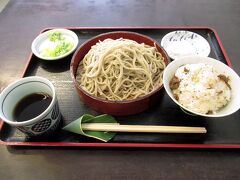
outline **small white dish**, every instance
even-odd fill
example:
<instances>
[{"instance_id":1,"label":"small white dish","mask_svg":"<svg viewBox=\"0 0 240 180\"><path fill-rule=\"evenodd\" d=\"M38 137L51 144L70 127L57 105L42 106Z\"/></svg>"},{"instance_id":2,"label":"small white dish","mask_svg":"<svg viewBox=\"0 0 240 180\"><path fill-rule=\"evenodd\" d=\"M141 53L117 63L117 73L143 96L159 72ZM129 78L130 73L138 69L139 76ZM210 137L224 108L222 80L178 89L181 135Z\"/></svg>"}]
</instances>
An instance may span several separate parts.
<instances>
[{"instance_id":1,"label":"small white dish","mask_svg":"<svg viewBox=\"0 0 240 180\"><path fill-rule=\"evenodd\" d=\"M52 29L40 34L40 35L37 36L32 43L31 48L34 55L41 59L46 60L55 60L63 58L67 56L73 52L76 48L78 44L78 37L73 31L66 29ZM70 50L65 53L58 56L51 57L49 56L44 56L43 53L44 49L56 47L57 43L58 42L54 42L50 41L49 37L49 33L50 34L55 32L59 32L64 39L65 43L66 42L72 43L72 46Z\"/></svg>"},{"instance_id":2,"label":"small white dish","mask_svg":"<svg viewBox=\"0 0 240 180\"><path fill-rule=\"evenodd\" d=\"M210 46L206 39L199 35L199 34L189 31L174 31L167 34L163 37L161 41L161 45L166 51L171 59L174 59L179 58L185 56L196 55L203 56L207 57L210 53Z\"/></svg>"},{"instance_id":3,"label":"small white dish","mask_svg":"<svg viewBox=\"0 0 240 180\"><path fill-rule=\"evenodd\" d=\"M240 78L236 72L228 66L218 60L209 57L195 56L187 56L175 60L168 64L164 71L163 76L163 85L167 93L172 100L179 106L183 109L193 114L208 117L221 117L229 115L239 110L240 108L240 85L239 87L240 82ZM213 66L214 68L218 70L219 74L223 74L229 77L230 81L229 80L229 84L231 87L231 99L226 106L222 108L214 114L204 114L192 111L191 109L187 108L182 105L175 99L171 90L169 86L169 84L175 73L178 68L183 65L190 64L196 64L198 63L202 63Z\"/></svg>"}]
</instances>

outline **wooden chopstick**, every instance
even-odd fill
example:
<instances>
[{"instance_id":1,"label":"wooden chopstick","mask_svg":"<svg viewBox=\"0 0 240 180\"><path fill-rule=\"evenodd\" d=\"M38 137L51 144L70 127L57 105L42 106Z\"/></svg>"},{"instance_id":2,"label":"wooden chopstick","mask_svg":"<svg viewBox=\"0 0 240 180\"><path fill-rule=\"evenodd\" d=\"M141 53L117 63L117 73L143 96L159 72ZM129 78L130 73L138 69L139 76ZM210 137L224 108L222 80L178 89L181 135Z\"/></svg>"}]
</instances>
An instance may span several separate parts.
<instances>
[{"instance_id":1,"label":"wooden chopstick","mask_svg":"<svg viewBox=\"0 0 240 180\"><path fill-rule=\"evenodd\" d=\"M143 125L123 125L111 123L83 123L82 125L82 129L84 130L99 131L118 132L132 132L151 133L206 133L207 131L205 127L194 127L174 126L163 126Z\"/></svg>"}]
</instances>

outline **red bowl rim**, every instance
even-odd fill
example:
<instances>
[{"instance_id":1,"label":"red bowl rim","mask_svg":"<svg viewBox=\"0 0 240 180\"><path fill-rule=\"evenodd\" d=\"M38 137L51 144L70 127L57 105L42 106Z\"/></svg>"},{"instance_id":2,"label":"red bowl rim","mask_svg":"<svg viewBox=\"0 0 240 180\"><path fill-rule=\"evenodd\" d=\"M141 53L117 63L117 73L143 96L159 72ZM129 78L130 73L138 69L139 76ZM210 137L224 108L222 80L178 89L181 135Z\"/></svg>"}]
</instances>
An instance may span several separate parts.
<instances>
[{"instance_id":1,"label":"red bowl rim","mask_svg":"<svg viewBox=\"0 0 240 180\"><path fill-rule=\"evenodd\" d=\"M121 34L119 33L126 34L130 34L138 36L140 36L151 41L159 47L163 52L165 56L164 59L165 65L166 67L168 63L169 65L170 59L166 51L158 43L158 42L151 38L145 35L143 35L139 33L128 31L114 31L112 32L102 33L89 39L79 46L75 52L71 60L70 67L70 71L71 77L76 88L78 89L87 96L95 100L100 101L104 103L109 103L116 104L114 103L122 104L131 103L143 100L148 98L162 89L163 89L163 84L153 91L148 94L138 98L130 100L108 100L97 97L92 95L87 92L82 88L81 87L76 80L75 75L73 72L73 67L74 61L79 51L88 43L103 36L106 36L112 34ZM79 63L81 61L80 59ZM132 40L134 39L129 39ZM121 38L120 36L119 38Z\"/></svg>"}]
</instances>

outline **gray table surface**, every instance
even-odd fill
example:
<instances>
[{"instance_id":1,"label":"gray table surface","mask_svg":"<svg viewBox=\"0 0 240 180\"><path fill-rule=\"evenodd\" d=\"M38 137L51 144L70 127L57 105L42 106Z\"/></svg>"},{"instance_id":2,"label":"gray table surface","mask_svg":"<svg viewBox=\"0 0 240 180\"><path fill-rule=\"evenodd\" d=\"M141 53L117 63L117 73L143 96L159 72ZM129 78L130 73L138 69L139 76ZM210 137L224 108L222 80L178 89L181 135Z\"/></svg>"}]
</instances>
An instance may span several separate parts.
<instances>
[{"instance_id":1,"label":"gray table surface","mask_svg":"<svg viewBox=\"0 0 240 180\"><path fill-rule=\"evenodd\" d=\"M235 71L240 75L240 38L239 34L240 26L240 1L234 0L184 0L180 1L176 0L135 0L131 1L125 0L120 1L108 0L78 0L43 0L39 1L23 0L11 0L6 7L0 14L0 86L1 90L9 83L20 77L31 51L30 47L33 39L42 29L47 27L86 26L90 27L103 26L209 26L215 29L219 34ZM216 150L204 149L206 150L176 149L106 149L84 148L49 148L39 147L17 148L0 146L0 179L120 179L239 179L240 155L239 150L226 150L220 149Z\"/></svg>"}]
</instances>

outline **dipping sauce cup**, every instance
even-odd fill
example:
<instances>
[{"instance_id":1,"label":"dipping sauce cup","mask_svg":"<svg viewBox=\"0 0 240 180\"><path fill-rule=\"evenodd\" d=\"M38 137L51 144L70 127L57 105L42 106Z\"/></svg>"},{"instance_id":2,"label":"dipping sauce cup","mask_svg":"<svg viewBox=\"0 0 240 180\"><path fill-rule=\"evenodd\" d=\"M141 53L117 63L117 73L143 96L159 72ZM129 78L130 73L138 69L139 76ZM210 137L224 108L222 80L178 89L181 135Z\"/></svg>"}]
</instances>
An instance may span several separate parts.
<instances>
[{"instance_id":1,"label":"dipping sauce cup","mask_svg":"<svg viewBox=\"0 0 240 180\"><path fill-rule=\"evenodd\" d=\"M60 123L61 116L56 95L55 89L52 83L47 79L42 77L34 76L27 77L22 78L12 83L3 90L0 95L0 116L1 120L10 125L17 128L21 131L25 133L29 136L34 136L47 135L55 131Z\"/></svg>"}]
</instances>

